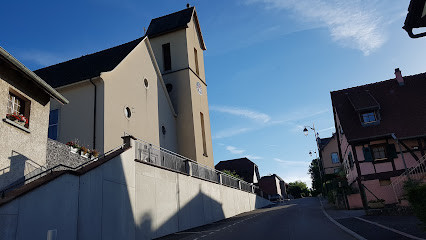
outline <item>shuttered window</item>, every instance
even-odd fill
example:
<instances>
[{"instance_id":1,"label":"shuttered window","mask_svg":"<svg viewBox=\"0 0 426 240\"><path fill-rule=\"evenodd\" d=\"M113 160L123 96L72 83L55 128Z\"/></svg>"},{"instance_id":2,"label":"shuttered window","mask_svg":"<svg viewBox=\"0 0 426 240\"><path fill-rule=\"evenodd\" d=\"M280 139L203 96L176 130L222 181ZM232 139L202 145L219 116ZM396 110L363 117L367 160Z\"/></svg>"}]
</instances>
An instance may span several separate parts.
<instances>
[{"instance_id":1,"label":"shuttered window","mask_svg":"<svg viewBox=\"0 0 426 240\"><path fill-rule=\"evenodd\" d=\"M366 162L372 162L373 160L373 159L370 148L368 147L363 147L364 158Z\"/></svg>"}]
</instances>

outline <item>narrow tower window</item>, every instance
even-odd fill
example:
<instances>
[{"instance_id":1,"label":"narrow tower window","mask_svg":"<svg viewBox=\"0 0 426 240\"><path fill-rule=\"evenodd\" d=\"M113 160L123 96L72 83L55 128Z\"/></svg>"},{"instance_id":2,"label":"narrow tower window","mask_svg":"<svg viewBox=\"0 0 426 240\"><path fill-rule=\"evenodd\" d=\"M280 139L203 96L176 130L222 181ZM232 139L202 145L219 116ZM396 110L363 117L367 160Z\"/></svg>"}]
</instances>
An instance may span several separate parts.
<instances>
[{"instance_id":1,"label":"narrow tower window","mask_svg":"<svg viewBox=\"0 0 426 240\"><path fill-rule=\"evenodd\" d=\"M163 57L163 61L164 69L165 71L170 70L171 70L171 56L170 47L170 43L167 43L162 45Z\"/></svg>"},{"instance_id":2,"label":"narrow tower window","mask_svg":"<svg viewBox=\"0 0 426 240\"><path fill-rule=\"evenodd\" d=\"M199 75L199 69L198 60L198 56L196 48L194 48L194 54L195 62L196 70L196 74Z\"/></svg>"},{"instance_id":3,"label":"narrow tower window","mask_svg":"<svg viewBox=\"0 0 426 240\"><path fill-rule=\"evenodd\" d=\"M200 112L201 128L202 133L203 147L203 155L207 157L207 151L206 140L205 131L204 116L202 112Z\"/></svg>"}]
</instances>

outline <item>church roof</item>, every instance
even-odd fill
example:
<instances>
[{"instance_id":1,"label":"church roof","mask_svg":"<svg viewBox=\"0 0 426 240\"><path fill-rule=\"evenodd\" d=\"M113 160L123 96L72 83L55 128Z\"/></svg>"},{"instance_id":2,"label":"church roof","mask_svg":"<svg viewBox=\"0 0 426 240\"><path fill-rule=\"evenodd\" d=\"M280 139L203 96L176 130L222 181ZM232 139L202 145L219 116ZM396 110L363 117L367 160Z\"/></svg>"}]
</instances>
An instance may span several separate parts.
<instances>
[{"instance_id":1,"label":"church roof","mask_svg":"<svg viewBox=\"0 0 426 240\"><path fill-rule=\"evenodd\" d=\"M206 50L205 44L202 35L198 20L197 13L196 15L195 7L190 7L180 11L163 16L158 18L152 19L148 28L146 35L150 38L153 38L165 34L178 30L187 28L188 24L191 20L191 19L194 14L194 19L201 44L201 49Z\"/></svg>"},{"instance_id":2,"label":"church roof","mask_svg":"<svg viewBox=\"0 0 426 240\"><path fill-rule=\"evenodd\" d=\"M46 81L50 85L55 88L71 84L95 77L99 76L101 72L107 72L112 70L136 47L143 39L143 37L137 39L127 43L104 50L77 58L34 71L37 75Z\"/></svg>"},{"instance_id":3,"label":"church roof","mask_svg":"<svg viewBox=\"0 0 426 240\"><path fill-rule=\"evenodd\" d=\"M152 19L146 34L151 38L174 31L181 29L187 28L187 25L190 21L193 15L194 7L190 7L177 12L166 15L158 18Z\"/></svg>"}]
</instances>

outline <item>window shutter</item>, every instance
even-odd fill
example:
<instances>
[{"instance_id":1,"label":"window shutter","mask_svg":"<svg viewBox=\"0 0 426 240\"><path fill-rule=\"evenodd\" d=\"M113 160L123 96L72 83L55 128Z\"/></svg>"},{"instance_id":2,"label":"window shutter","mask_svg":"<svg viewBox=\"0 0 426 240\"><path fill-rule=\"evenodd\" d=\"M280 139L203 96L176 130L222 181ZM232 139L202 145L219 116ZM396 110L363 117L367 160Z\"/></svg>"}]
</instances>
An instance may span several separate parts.
<instances>
[{"instance_id":1,"label":"window shutter","mask_svg":"<svg viewBox=\"0 0 426 240\"><path fill-rule=\"evenodd\" d=\"M394 144L388 144L387 147L387 154L388 156L386 157L391 158L397 158L397 154L396 149Z\"/></svg>"},{"instance_id":2,"label":"window shutter","mask_svg":"<svg viewBox=\"0 0 426 240\"><path fill-rule=\"evenodd\" d=\"M363 147L363 152L365 161L368 162L372 162L373 160L373 159L370 148L368 147Z\"/></svg>"}]
</instances>

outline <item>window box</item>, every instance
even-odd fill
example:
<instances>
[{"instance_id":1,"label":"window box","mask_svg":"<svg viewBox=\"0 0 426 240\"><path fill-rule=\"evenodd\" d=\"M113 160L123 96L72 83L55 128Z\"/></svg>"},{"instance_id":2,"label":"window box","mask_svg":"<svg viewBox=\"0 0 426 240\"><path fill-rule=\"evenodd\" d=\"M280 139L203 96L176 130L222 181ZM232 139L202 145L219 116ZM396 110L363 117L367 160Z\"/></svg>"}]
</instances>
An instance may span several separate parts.
<instances>
[{"instance_id":1,"label":"window box","mask_svg":"<svg viewBox=\"0 0 426 240\"><path fill-rule=\"evenodd\" d=\"M30 133L30 130L24 126L23 126L19 124L14 121L10 120L6 118L4 118L3 121L9 124L22 130L28 133Z\"/></svg>"}]
</instances>

